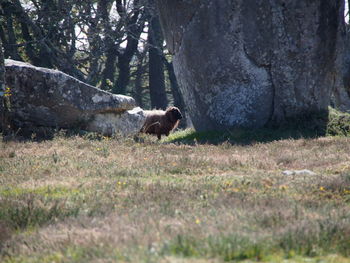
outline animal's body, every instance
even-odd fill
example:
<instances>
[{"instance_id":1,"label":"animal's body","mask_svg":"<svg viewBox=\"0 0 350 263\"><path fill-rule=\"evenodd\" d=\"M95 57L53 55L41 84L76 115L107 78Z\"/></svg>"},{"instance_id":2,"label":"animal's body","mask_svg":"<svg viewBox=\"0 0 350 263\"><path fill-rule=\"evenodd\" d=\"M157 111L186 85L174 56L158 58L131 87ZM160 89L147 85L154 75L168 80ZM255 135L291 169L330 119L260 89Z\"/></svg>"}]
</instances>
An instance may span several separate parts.
<instances>
[{"instance_id":1,"label":"animal's body","mask_svg":"<svg viewBox=\"0 0 350 263\"><path fill-rule=\"evenodd\" d=\"M170 132L171 131L177 127L179 123L179 120L182 119L182 115L180 111L177 107L170 107L165 111L161 110L157 110L145 111L146 119L144 124L140 131L149 134L153 134L157 135L158 139L161 139L161 135L165 135L168 136Z\"/></svg>"}]
</instances>

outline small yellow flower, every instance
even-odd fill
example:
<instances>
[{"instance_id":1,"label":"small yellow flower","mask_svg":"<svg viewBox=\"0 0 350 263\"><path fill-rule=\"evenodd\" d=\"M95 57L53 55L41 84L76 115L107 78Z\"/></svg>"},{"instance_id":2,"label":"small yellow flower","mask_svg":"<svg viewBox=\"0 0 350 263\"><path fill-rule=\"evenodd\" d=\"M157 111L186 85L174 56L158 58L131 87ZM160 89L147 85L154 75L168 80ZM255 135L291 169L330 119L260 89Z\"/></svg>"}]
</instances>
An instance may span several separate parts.
<instances>
[{"instance_id":1,"label":"small yellow flower","mask_svg":"<svg viewBox=\"0 0 350 263\"><path fill-rule=\"evenodd\" d=\"M11 93L11 89L8 87L6 87L4 96L6 97L10 97L12 94Z\"/></svg>"},{"instance_id":2,"label":"small yellow flower","mask_svg":"<svg viewBox=\"0 0 350 263\"><path fill-rule=\"evenodd\" d=\"M321 191L325 191L325 188L321 186L319 189Z\"/></svg>"},{"instance_id":3,"label":"small yellow flower","mask_svg":"<svg viewBox=\"0 0 350 263\"><path fill-rule=\"evenodd\" d=\"M196 224L200 224L202 222L197 218L195 221Z\"/></svg>"},{"instance_id":4,"label":"small yellow flower","mask_svg":"<svg viewBox=\"0 0 350 263\"><path fill-rule=\"evenodd\" d=\"M283 186L280 186L281 191L282 190L286 190L288 187L285 185L281 185Z\"/></svg>"}]
</instances>

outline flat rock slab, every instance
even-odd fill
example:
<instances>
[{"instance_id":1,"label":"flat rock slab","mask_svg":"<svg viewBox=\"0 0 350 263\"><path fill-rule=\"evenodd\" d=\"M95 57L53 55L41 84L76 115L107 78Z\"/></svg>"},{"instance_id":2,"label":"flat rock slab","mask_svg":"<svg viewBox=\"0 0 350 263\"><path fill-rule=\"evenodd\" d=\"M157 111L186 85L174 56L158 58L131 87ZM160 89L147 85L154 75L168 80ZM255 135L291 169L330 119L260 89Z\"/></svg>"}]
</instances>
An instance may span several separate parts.
<instances>
[{"instance_id":1,"label":"flat rock slab","mask_svg":"<svg viewBox=\"0 0 350 263\"><path fill-rule=\"evenodd\" d=\"M118 121L122 119L125 124L127 118L134 115L126 112L136 107L135 100L129 96L117 95L104 91L80 81L60 71L38 67L25 63L9 59L5 60L6 76L6 87L10 88L10 118L16 129L23 129L31 127L76 128L76 127L85 128L93 127L93 131L111 134L105 130L109 130L115 132L124 125L117 125ZM136 130L143 125L138 126L136 121L134 126L120 132L126 135L127 131ZM136 114L138 119L142 119L141 114ZM108 124L103 124L102 120L108 120ZM112 123L116 126L112 127Z\"/></svg>"}]
</instances>

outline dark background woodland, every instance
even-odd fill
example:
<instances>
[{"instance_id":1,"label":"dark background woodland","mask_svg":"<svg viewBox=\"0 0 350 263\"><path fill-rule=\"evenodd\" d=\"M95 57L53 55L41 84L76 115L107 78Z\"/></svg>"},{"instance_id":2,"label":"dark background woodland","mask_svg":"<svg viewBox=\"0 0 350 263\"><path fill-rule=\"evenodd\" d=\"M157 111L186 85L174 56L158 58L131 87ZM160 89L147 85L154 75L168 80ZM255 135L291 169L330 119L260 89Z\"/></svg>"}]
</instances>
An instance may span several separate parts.
<instances>
[{"instance_id":1,"label":"dark background woodland","mask_svg":"<svg viewBox=\"0 0 350 263\"><path fill-rule=\"evenodd\" d=\"M164 47L164 43L160 25L154 1L126 0L15 0L1 0L1 7L0 34L4 50L4 57L27 62L37 66L58 69L87 83L113 93L131 95L142 108L166 108L168 104L175 105L183 109L183 104L174 73L171 58Z\"/></svg>"}]
</instances>

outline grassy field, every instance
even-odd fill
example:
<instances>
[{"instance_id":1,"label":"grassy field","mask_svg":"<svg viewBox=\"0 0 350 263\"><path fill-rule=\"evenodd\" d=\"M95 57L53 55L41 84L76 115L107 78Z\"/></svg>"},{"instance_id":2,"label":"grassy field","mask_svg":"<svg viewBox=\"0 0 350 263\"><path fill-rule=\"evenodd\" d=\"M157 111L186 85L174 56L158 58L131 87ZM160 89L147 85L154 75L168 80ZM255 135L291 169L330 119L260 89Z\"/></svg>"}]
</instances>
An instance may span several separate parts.
<instances>
[{"instance_id":1,"label":"grassy field","mask_svg":"<svg viewBox=\"0 0 350 263\"><path fill-rule=\"evenodd\" d=\"M0 142L0 262L185 262L198 263L234 261L247 262L350 262L350 137L330 137L269 140L258 142L252 140L239 143L217 142L213 144L201 144L192 130L173 134L167 141L159 142L150 137L132 138L96 138L90 135L66 137L58 134L53 140L38 142ZM283 174L286 169L292 171L306 169L312 172ZM181 143L181 138L190 138L190 142Z\"/></svg>"}]
</instances>

